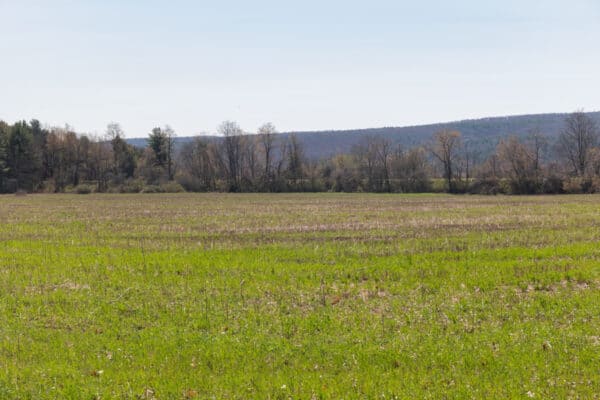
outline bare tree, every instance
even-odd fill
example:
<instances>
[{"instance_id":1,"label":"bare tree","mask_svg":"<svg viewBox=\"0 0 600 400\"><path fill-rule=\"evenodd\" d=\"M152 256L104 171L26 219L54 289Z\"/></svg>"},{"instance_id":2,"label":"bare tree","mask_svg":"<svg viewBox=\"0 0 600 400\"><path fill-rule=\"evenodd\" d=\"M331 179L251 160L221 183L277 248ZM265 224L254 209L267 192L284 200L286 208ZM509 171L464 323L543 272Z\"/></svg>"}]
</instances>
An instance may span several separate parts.
<instances>
[{"instance_id":1,"label":"bare tree","mask_svg":"<svg viewBox=\"0 0 600 400\"><path fill-rule=\"evenodd\" d=\"M527 138L528 145L532 153L533 157L533 167L537 175L541 172L544 154L547 149L548 145L548 139L537 128L532 130Z\"/></svg>"},{"instance_id":2,"label":"bare tree","mask_svg":"<svg viewBox=\"0 0 600 400\"><path fill-rule=\"evenodd\" d=\"M286 153L287 157L287 177L293 186L294 190L298 190L302 183L304 176L304 152L302 144L300 143L295 134L291 134L288 140Z\"/></svg>"},{"instance_id":3,"label":"bare tree","mask_svg":"<svg viewBox=\"0 0 600 400\"><path fill-rule=\"evenodd\" d=\"M460 171L464 170L465 179L468 185L469 184L473 174L473 170L474 166L480 163L479 158L480 154L476 145L473 145L471 141L465 140L462 145L462 157L460 157Z\"/></svg>"},{"instance_id":4,"label":"bare tree","mask_svg":"<svg viewBox=\"0 0 600 400\"><path fill-rule=\"evenodd\" d=\"M383 137L378 137L375 143L376 147L375 148L380 169L382 178L382 187L383 191L389 192L391 191L390 178L390 161L392 145L390 141Z\"/></svg>"},{"instance_id":5,"label":"bare tree","mask_svg":"<svg viewBox=\"0 0 600 400\"><path fill-rule=\"evenodd\" d=\"M539 148L534 146L529 146L513 135L506 140L502 140L497 147L497 153L503 173L507 176L511 185L513 193L521 194L536 193L539 189Z\"/></svg>"},{"instance_id":6,"label":"bare tree","mask_svg":"<svg viewBox=\"0 0 600 400\"><path fill-rule=\"evenodd\" d=\"M108 186L111 169L112 159L112 152L110 144L106 142L105 138L91 138L89 148L87 152L87 176L89 180L93 180L97 182L97 189L100 191L104 191L108 189Z\"/></svg>"},{"instance_id":7,"label":"bare tree","mask_svg":"<svg viewBox=\"0 0 600 400\"><path fill-rule=\"evenodd\" d=\"M565 128L561 133L559 139L560 150L572 168L575 175L579 176L583 176L588 166L588 158L590 150L596 145L598 138L598 127L594 121L582 111L578 111L569 115L565 121Z\"/></svg>"},{"instance_id":8,"label":"bare tree","mask_svg":"<svg viewBox=\"0 0 600 400\"><path fill-rule=\"evenodd\" d=\"M362 180L366 179L366 189L370 191L375 190L376 184L376 155L372 145L373 138L374 136L370 135L365 137L356 145L351 149L356 163L358 166L357 171L359 175L359 179Z\"/></svg>"},{"instance_id":9,"label":"bare tree","mask_svg":"<svg viewBox=\"0 0 600 400\"><path fill-rule=\"evenodd\" d=\"M359 176L358 172L359 168L356 157L344 154L337 154L330 160L322 173L326 180L326 187L337 192L351 192L355 191L360 187Z\"/></svg>"},{"instance_id":10,"label":"bare tree","mask_svg":"<svg viewBox=\"0 0 600 400\"><path fill-rule=\"evenodd\" d=\"M243 156L243 148L242 144L243 140L242 131L240 127L235 122L229 121L225 121L219 126L218 131L223 137L222 148L219 152L225 172L229 191L238 191L241 189L240 184L242 174Z\"/></svg>"},{"instance_id":11,"label":"bare tree","mask_svg":"<svg viewBox=\"0 0 600 400\"><path fill-rule=\"evenodd\" d=\"M392 153L392 145L390 141L384 137L377 135L367 135L360 143L353 148L353 154L360 168L361 175L366 176L367 184L367 189L373 191L391 191L390 176L390 161Z\"/></svg>"},{"instance_id":12,"label":"bare tree","mask_svg":"<svg viewBox=\"0 0 600 400\"><path fill-rule=\"evenodd\" d=\"M243 162L242 171L242 182L244 187L254 188L257 181L258 171L258 160L256 148L257 147L256 138L248 135L242 137L242 152L243 150L242 158Z\"/></svg>"},{"instance_id":13,"label":"bare tree","mask_svg":"<svg viewBox=\"0 0 600 400\"><path fill-rule=\"evenodd\" d=\"M215 173L215 169L212 161L210 144L202 138L196 137L193 142L182 149L180 156L183 170L189 186L193 187L196 190L211 190L215 189L215 184L214 179Z\"/></svg>"},{"instance_id":14,"label":"bare tree","mask_svg":"<svg viewBox=\"0 0 600 400\"><path fill-rule=\"evenodd\" d=\"M476 175L479 180L497 181L500 177L500 161L497 153L493 153L482 163L478 166Z\"/></svg>"},{"instance_id":15,"label":"bare tree","mask_svg":"<svg viewBox=\"0 0 600 400\"><path fill-rule=\"evenodd\" d=\"M270 123L267 123L259 127L257 138L263 158L263 174L262 178L263 184L271 189L273 178L272 167L277 131L274 125Z\"/></svg>"},{"instance_id":16,"label":"bare tree","mask_svg":"<svg viewBox=\"0 0 600 400\"><path fill-rule=\"evenodd\" d=\"M110 122L107 126L106 131L106 135L108 139L112 141L116 138L122 138L124 137L124 133L119 123L114 122Z\"/></svg>"},{"instance_id":17,"label":"bare tree","mask_svg":"<svg viewBox=\"0 0 600 400\"><path fill-rule=\"evenodd\" d=\"M274 176L273 185L277 190L281 190L284 185L285 177L285 171L286 161L288 157L288 144L286 140L280 140L277 153L278 153L278 157L274 162L273 174Z\"/></svg>"},{"instance_id":18,"label":"bare tree","mask_svg":"<svg viewBox=\"0 0 600 400\"><path fill-rule=\"evenodd\" d=\"M462 142L461 141L461 134L457 131L443 130L438 132L434 135L433 142L428 145L428 148L431 153L442 165L443 171L443 175L447 182L448 190L453 193L456 190L454 182L455 175L455 167L459 159L459 155Z\"/></svg>"},{"instance_id":19,"label":"bare tree","mask_svg":"<svg viewBox=\"0 0 600 400\"><path fill-rule=\"evenodd\" d=\"M418 147L405 151L399 146L392 158L391 167L392 175L398 183L398 189L403 192L420 192L429 189L428 164L426 154L423 148Z\"/></svg>"}]
</instances>

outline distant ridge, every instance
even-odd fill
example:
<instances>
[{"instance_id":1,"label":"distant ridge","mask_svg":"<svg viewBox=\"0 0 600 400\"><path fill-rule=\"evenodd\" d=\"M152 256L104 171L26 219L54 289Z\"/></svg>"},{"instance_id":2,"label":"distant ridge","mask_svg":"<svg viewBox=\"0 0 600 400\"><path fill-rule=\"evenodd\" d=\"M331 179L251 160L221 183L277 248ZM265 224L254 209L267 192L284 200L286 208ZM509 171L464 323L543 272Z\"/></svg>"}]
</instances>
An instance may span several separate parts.
<instances>
[{"instance_id":1,"label":"distant ridge","mask_svg":"<svg viewBox=\"0 0 600 400\"><path fill-rule=\"evenodd\" d=\"M556 138L564 126L564 121L569 113L552 113L511 116L490 117L432 124L401 127L390 127L347 130L302 131L294 132L304 147L305 155L312 159L324 158L336 154L350 152L353 146L360 142L361 138L367 135L379 135L388 139L394 144L409 147L421 145L427 142L434 133L442 129L448 129L460 131L464 140L483 154L491 153L500 139L509 135L524 137L534 131L538 131L552 139ZM127 139L130 144L141 147L146 146L146 138L137 139ZM178 137L175 142L179 146L191 141L195 137ZM600 112L589 112L588 115L600 125ZM219 136L203 136L209 140L219 140ZM280 135L286 139L292 132L285 132Z\"/></svg>"}]
</instances>

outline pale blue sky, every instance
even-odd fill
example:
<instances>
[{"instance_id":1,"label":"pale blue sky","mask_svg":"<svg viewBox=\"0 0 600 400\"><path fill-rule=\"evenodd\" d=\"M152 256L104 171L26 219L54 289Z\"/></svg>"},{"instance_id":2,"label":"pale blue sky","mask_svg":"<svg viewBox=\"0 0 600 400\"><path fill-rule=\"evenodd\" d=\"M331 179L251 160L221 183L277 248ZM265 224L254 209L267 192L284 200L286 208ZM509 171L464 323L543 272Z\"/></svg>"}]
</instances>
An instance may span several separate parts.
<instances>
[{"instance_id":1,"label":"pale blue sky","mask_svg":"<svg viewBox=\"0 0 600 400\"><path fill-rule=\"evenodd\" d=\"M291 1L259 0L252 1L120 0L0 0L0 118L9 121L36 118L52 126L68 123L83 132L102 133L108 121L120 121L128 137L144 137L154 126L170 124L181 137L211 131L223 120L236 120L247 131L254 131L261 123L271 121L282 131L398 126L487 116L600 109L600 2L596 0L520 0L391 1L315 0Z\"/></svg>"}]
</instances>

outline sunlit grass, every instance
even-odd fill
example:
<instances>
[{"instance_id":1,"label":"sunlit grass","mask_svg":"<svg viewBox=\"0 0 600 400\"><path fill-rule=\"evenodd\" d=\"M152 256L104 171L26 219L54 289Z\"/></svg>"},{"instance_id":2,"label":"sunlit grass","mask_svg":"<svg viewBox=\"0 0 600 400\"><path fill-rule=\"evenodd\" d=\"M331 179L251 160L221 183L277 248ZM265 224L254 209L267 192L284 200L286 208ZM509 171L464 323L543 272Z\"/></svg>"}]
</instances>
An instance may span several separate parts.
<instances>
[{"instance_id":1,"label":"sunlit grass","mask_svg":"<svg viewBox=\"0 0 600 400\"><path fill-rule=\"evenodd\" d=\"M592 398L600 396L600 196L519 197L486 197L415 195L264 195L41 195L0 198L0 398L72 399L291 398Z\"/></svg>"}]
</instances>

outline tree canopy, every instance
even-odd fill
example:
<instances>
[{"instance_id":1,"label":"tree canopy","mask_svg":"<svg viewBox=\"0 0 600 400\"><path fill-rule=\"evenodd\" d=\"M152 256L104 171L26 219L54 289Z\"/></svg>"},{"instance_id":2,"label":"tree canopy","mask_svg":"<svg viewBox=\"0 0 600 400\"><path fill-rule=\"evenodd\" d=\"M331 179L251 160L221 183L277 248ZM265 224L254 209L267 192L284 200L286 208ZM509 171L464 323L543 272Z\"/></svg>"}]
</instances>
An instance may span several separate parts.
<instances>
[{"instance_id":1,"label":"tree canopy","mask_svg":"<svg viewBox=\"0 0 600 400\"><path fill-rule=\"evenodd\" d=\"M258 128L256 134L245 133L234 121L225 121L218 127L219 137L198 137L183 146L177 146L175 130L168 126L154 128L148 134L146 148L133 147L125 138L125 133L118 123L110 122L103 137L79 134L69 127L45 127L37 120L17 122L11 125L0 120L0 192L31 191L59 192L66 191L108 191L121 192L186 190L191 191L348 191L403 192L444 191L456 193L551 193L600 191L600 148L598 144L599 131L595 122L585 113L578 111L565 118L560 136L554 141L537 128L526 137L508 134L498 140L495 149L485 157L457 130L442 128L432 136L426 145L405 146L379 134L365 135L352 149L316 159L308 157L299 135L280 135L272 124L267 123Z\"/></svg>"}]
</instances>

